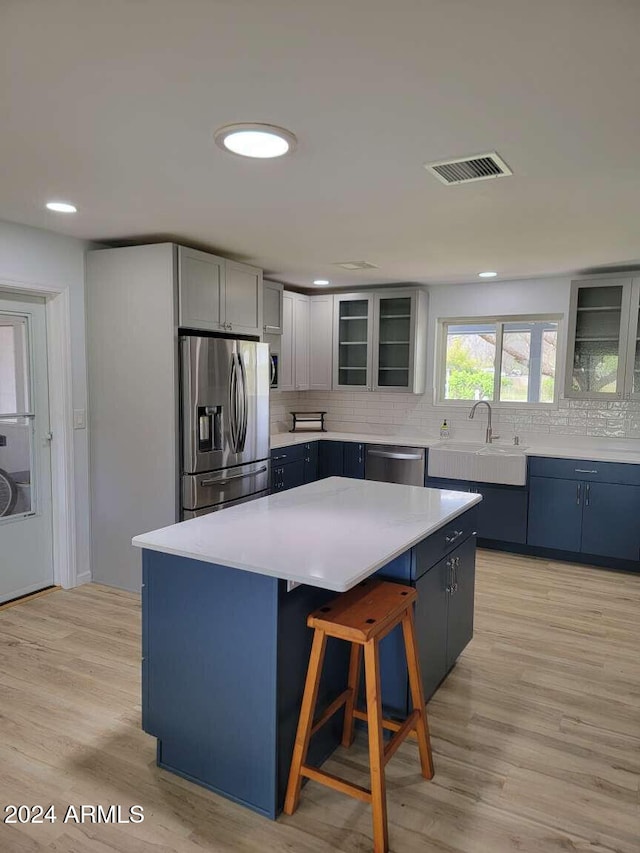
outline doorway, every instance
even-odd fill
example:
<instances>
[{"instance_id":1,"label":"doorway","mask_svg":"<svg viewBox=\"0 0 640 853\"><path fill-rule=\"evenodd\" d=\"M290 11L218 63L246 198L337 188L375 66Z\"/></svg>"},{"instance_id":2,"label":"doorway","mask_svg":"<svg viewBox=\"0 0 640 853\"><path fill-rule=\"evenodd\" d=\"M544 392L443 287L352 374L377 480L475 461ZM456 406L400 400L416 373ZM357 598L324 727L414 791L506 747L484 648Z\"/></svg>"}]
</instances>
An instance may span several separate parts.
<instances>
[{"instance_id":1,"label":"doorway","mask_svg":"<svg viewBox=\"0 0 640 853\"><path fill-rule=\"evenodd\" d=\"M46 311L44 299L25 295L16 298L0 291L0 604L52 585L54 581L50 432Z\"/></svg>"}]
</instances>

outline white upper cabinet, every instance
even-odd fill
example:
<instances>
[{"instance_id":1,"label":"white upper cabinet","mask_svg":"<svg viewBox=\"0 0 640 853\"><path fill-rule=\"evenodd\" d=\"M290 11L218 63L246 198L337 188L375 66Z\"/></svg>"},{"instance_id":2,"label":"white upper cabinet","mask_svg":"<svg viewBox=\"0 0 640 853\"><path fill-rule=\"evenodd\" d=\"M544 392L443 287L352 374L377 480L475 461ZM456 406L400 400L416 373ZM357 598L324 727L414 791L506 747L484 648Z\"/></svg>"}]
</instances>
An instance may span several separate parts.
<instances>
[{"instance_id":1,"label":"white upper cabinet","mask_svg":"<svg viewBox=\"0 0 640 853\"><path fill-rule=\"evenodd\" d=\"M373 318L374 298L371 293L335 294L334 301L334 328L333 387L337 389L358 390L372 390L373 385L372 374L373 331L374 322Z\"/></svg>"},{"instance_id":2,"label":"white upper cabinet","mask_svg":"<svg viewBox=\"0 0 640 853\"><path fill-rule=\"evenodd\" d=\"M294 346L295 332L294 328L295 306L295 293L283 291L283 315L281 343L278 371L278 389L284 391L295 391L295 353Z\"/></svg>"},{"instance_id":3,"label":"white upper cabinet","mask_svg":"<svg viewBox=\"0 0 640 853\"><path fill-rule=\"evenodd\" d=\"M302 390L308 390L309 386L309 297L298 293L283 291L283 331L281 341L278 388L283 391Z\"/></svg>"},{"instance_id":4,"label":"white upper cabinet","mask_svg":"<svg viewBox=\"0 0 640 853\"><path fill-rule=\"evenodd\" d=\"M248 265L233 261L226 261L225 302L225 319L227 331L247 335L255 335L260 336L262 332L263 293L262 270Z\"/></svg>"},{"instance_id":5,"label":"white upper cabinet","mask_svg":"<svg viewBox=\"0 0 640 853\"><path fill-rule=\"evenodd\" d=\"M179 306L179 323L181 327L214 331L224 331L225 259L207 253L178 246Z\"/></svg>"},{"instance_id":6,"label":"white upper cabinet","mask_svg":"<svg viewBox=\"0 0 640 853\"><path fill-rule=\"evenodd\" d=\"M626 369L627 392L630 399L640 399L640 277L634 279L631 292L631 301Z\"/></svg>"},{"instance_id":7,"label":"white upper cabinet","mask_svg":"<svg viewBox=\"0 0 640 853\"><path fill-rule=\"evenodd\" d=\"M572 282L568 335L565 396L569 398L590 399L627 399L640 396L640 350L638 346L638 303L640 288L640 279L603 277Z\"/></svg>"},{"instance_id":8,"label":"white upper cabinet","mask_svg":"<svg viewBox=\"0 0 640 853\"><path fill-rule=\"evenodd\" d=\"M373 390L392 390L410 392L418 394L424 393L426 376L426 292L414 289L408 290L395 289L391 291L375 294L374 321Z\"/></svg>"},{"instance_id":9,"label":"white upper cabinet","mask_svg":"<svg viewBox=\"0 0 640 853\"><path fill-rule=\"evenodd\" d=\"M394 288L388 290L339 295L334 296L334 387L339 389L360 390L381 390L425 393L426 363L427 294L423 290Z\"/></svg>"},{"instance_id":10,"label":"white upper cabinet","mask_svg":"<svg viewBox=\"0 0 640 853\"><path fill-rule=\"evenodd\" d=\"M333 327L333 307L334 297L329 294L311 295L309 303L309 390L331 390L332 386Z\"/></svg>"},{"instance_id":11,"label":"white upper cabinet","mask_svg":"<svg viewBox=\"0 0 640 853\"><path fill-rule=\"evenodd\" d=\"M309 390L309 297L297 292L294 296L294 381L295 391Z\"/></svg>"},{"instance_id":12,"label":"white upper cabinet","mask_svg":"<svg viewBox=\"0 0 640 853\"><path fill-rule=\"evenodd\" d=\"M279 283L270 281L264 281L263 286L263 330L265 335L281 335L283 330L282 320L283 314L283 285Z\"/></svg>"},{"instance_id":13,"label":"white upper cabinet","mask_svg":"<svg viewBox=\"0 0 640 853\"><path fill-rule=\"evenodd\" d=\"M185 328L260 336L262 332L262 271L256 268L207 253L183 247L178 247L179 325Z\"/></svg>"}]
</instances>

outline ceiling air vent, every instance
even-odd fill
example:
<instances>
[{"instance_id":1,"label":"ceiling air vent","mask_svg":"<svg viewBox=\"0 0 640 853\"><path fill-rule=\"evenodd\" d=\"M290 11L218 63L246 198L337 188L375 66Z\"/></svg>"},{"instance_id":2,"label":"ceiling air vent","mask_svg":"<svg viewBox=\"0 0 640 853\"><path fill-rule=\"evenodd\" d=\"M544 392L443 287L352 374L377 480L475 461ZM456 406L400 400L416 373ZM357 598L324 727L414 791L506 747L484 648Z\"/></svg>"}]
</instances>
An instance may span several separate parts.
<instances>
[{"instance_id":1,"label":"ceiling air vent","mask_svg":"<svg viewBox=\"0 0 640 853\"><path fill-rule=\"evenodd\" d=\"M334 265L338 266L346 270L352 271L372 269L379 269L376 265L369 263L365 261L352 261L350 262L336 262Z\"/></svg>"},{"instance_id":2,"label":"ceiling air vent","mask_svg":"<svg viewBox=\"0 0 640 853\"><path fill-rule=\"evenodd\" d=\"M469 157L424 164L424 167L444 184L449 185L490 179L514 174L496 152L488 153Z\"/></svg>"}]
</instances>

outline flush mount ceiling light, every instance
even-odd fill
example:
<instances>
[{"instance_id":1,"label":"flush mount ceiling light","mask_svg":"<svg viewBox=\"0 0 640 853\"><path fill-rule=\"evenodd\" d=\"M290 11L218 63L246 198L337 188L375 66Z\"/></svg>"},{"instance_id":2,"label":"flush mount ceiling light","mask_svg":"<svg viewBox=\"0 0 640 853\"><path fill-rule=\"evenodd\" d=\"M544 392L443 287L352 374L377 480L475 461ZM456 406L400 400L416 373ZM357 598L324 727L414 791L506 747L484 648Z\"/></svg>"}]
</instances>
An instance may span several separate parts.
<instances>
[{"instance_id":1,"label":"flush mount ceiling light","mask_svg":"<svg viewBox=\"0 0 640 853\"><path fill-rule=\"evenodd\" d=\"M478 274L480 276L478 277L487 278L497 277L497 272L493 271L485 271Z\"/></svg>"},{"instance_id":2,"label":"flush mount ceiling light","mask_svg":"<svg viewBox=\"0 0 640 853\"><path fill-rule=\"evenodd\" d=\"M281 157L296 148L297 140L294 134L283 128L267 124L253 123L241 123L224 126L215 132L214 137L216 144L224 150L244 157L264 159Z\"/></svg>"},{"instance_id":3,"label":"flush mount ceiling light","mask_svg":"<svg viewBox=\"0 0 640 853\"><path fill-rule=\"evenodd\" d=\"M46 208L51 211L61 213L76 213L77 209L75 205L67 202L57 201L51 201L46 204Z\"/></svg>"},{"instance_id":4,"label":"flush mount ceiling light","mask_svg":"<svg viewBox=\"0 0 640 853\"><path fill-rule=\"evenodd\" d=\"M317 286L325 286L330 284L330 281L325 279L317 279L313 281L313 284Z\"/></svg>"}]
</instances>

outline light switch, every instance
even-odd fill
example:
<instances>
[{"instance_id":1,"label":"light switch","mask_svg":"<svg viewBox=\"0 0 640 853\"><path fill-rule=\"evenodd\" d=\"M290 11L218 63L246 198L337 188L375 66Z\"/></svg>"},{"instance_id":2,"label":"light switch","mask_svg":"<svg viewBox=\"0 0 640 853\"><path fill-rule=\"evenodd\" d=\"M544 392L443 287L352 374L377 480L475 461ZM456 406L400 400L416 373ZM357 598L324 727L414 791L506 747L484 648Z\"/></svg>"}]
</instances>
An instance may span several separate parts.
<instances>
[{"instance_id":1,"label":"light switch","mask_svg":"<svg viewBox=\"0 0 640 853\"><path fill-rule=\"evenodd\" d=\"M78 430L86 428L86 411L83 409L75 409L73 412L73 428Z\"/></svg>"}]
</instances>

